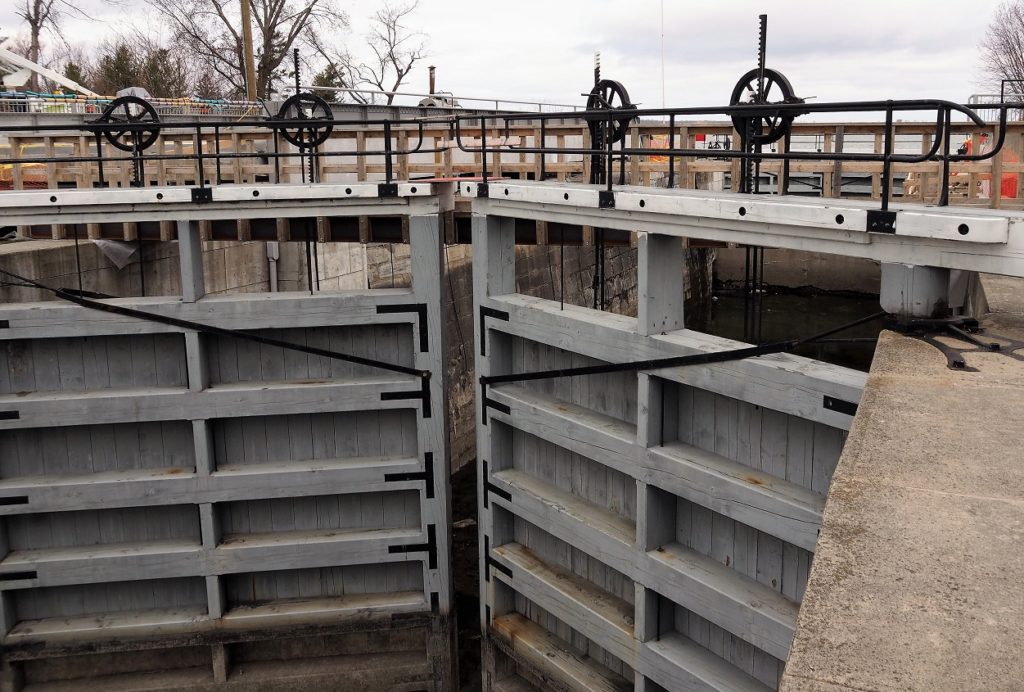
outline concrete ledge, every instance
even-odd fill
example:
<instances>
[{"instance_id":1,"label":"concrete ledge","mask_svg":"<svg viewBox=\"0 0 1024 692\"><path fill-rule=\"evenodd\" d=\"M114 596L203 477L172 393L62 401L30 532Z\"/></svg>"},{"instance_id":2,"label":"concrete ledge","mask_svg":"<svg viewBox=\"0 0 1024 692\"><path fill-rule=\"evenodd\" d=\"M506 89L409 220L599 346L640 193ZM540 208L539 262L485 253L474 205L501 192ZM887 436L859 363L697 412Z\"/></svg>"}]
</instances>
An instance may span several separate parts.
<instances>
[{"instance_id":1,"label":"concrete ledge","mask_svg":"<svg viewBox=\"0 0 1024 692\"><path fill-rule=\"evenodd\" d=\"M818 546L781 689L787 692L810 690L1019 690L1024 644L1024 436L1024 363L998 354L966 353L967 363L979 372L949 371L944 355L924 342L885 332L881 336L861 405L831 487ZM1024 339L1023 281L999 279L985 289L997 311L984 319L990 335Z\"/></svg>"}]
</instances>

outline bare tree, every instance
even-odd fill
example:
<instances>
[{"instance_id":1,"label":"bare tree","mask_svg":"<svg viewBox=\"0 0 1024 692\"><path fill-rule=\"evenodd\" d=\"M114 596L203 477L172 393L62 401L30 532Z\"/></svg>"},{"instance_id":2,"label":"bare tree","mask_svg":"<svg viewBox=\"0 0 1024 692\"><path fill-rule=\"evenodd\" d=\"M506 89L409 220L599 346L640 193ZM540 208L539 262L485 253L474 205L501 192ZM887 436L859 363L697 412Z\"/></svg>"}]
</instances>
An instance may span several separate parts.
<instances>
[{"instance_id":1,"label":"bare tree","mask_svg":"<svg viewBox=\"0 0 1024 692\"><path fill-rule=\"evenodd\" d=\"M323 34L340 30L347 26L347 17L336 5L334 0L248 0L255 25L256 93L263 98L268 98L287 71L282 65L294 47L309 47L313 41L320 41ZM180 45L199 59L240 95L246 92L240 13L236 10L237 2L232 0L147 0L165 18Z\"/></svg>"},{"instance_id":2,"label":"bare tree","mask_svg":"<svg viewBox=\"0 0 1024 692\"><path fill-rule=\"evenodd\" d=\"M318 76L319 86L332 86L346 88L370 87L381 92L393 92L398 90L415 64L426 56L426 36L420 32L411 30L408 25L410 17L418 6L418 0L399 5L387 3L371 18L371 28L366 38L369 52L366 60L361 61L346 50L339 51L326 48L322 42L311 41L311 45L328 65ZM350 93L352 100L363 103L372 103L376 101L374 95ZM385 101L389 106L394 100L394 93L387 95Z\"/></svg>"},{"instance_id":3,"label":"bare tree","mask_svg":"<svg viewBox=\"0 0 1024 692\"><path fill-rule=\"evenodd\" d=\"M1003 80L1021 80L1006 83L1006 98L1024 98L1024 0L1007 0L998 7L980 45L987 86L996 90L1001 87Z\"/></svg>"},{"instance_id":4,"label":"bare tree","mask_svg":"<svg viewBox=\"0 0 1024 692\"><path fill-rule=\"evenodd\" d=\"M92 18L72 0L19 0L14 12L28 24L29 36L26 57L34 62L41 64L42 56L42 44L41 37L44 32L52 33L60 38L59 28L62 21L68 14L86 18ZM34 73L30 76L29 87L36 92L40 87L39 76Z\"/></svg>"}]
</instances>

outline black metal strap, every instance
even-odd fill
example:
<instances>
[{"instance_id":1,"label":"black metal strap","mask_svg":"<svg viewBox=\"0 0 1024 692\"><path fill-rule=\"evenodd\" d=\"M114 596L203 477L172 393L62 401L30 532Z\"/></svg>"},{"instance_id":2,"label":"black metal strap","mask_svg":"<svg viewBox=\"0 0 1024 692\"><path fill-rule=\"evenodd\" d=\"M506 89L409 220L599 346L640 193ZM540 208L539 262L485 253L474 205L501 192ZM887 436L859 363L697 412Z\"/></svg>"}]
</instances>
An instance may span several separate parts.
<instances>
[{"instance_id":1,"label":"black metal strap","mask_svg":"<svg viewBox=\"0 0 1024 692\"><path fill-rule=\"evenodd\" d=\"M437 570L437 550L436 527L434 524L427 524L428 539L426 543L399 545L388 546L388 550L389 554L406 554L412 552L428 552L428 568L432 570Z\"/></svg>"},{"instance_id":2,"label":"black metal strap","mask_svg":"<svg viewBox=\"0 0 1024 692\"><path fill-rule=\"evenodd\" d=\"M491 554L490 537L486 535L484 536L485 550L484 571L485 582L491 582L491 570L492 568L504 574L511 579L513 578L513 573L511 569L497 561Z\"/></svg>"},{"instance_id":3,"label":"black metal strap","mask_svg":"<svg viewBox=\"0 0 1024 692\"><path fill-rule=\"evenodd\" d=\"M485 318L489 317L505 321L509 321L510 316L508 312L481 305L479 309L480 340L481 342L481 356L486 356L487 332L485 322Z\"/></svg>"},{"instance_id":4,"label":"black metal strap","mask_svg":"<svg viewBox=\"0 0 1024 692\"><path fill-rule=\"evenodd\" d=\"M505 414L510 414L511 410L509 406L496 401L487 396L487 391L488 383L484 381L485 378L481 377L481 391L480 398L481 404L482 424L488 425L488 409L493 408L498 411Z\"/></svg>"},{"instance_id":5,"label":"black metal strap","mask_svg":"<svg viewBox=\"0 0 1024 692\"><path fill-rule=\"evenodd\" d=\"M858 409L858 403L848 401L825 395L823 398L823 407L827 410L835 411L835 412L851 416L855 416Z\"/></svg>"},{"instance_id":6,"label":"black metal strap","mask_svg":"<svg viewBox=\"0 0 1024 692\"><path fill-rule=\"evenodd\" d=\"M54 288L1 269L0 273L31 284L35 287L52 292L57 297L84 307L132 318L220 336L231 337L323 357L381 369L417 377L427 381L431 376L430 370L422 370L369 358L289 342L248 332L224 328L97 301L84 296L75 291L62 288Z\"/></svg>"},{"instance_id":7,"label":"black metal strap","mask_svg":"<svg viewBox=\"0 0 1024 692\"><path fill-rule=\"evenodd\" d=\"M489 494L492 493L508 502L512 502L512 495L492 482L489 470L489 466L487 460L482 460L483 492L483 504L485 509L489 508Z\"/></svg>"},{"instance_id":8,"label":"black metal strap","mask_svg":"<svg viewBox=\"0 0 1024 692\"><path fill-rule=\"evenodd\" d=\"M422 402L424 418L431 418L431 402L430 383L428 379L423 379L419 390L395 392L381 392L381 401L401 400L418 399Z\"/></svg>"},{"instance_id":9,"label":"black metal strap","mask_svg":"<svg viewBox=\"0 0 1024 692\"><path fill-rule=\"evenodd\" d=\"M424 303L410 304L382 305L377 306L377 314L397 314L413 312L417 314L418 318L418 326L420 346L420 352L429 352L429 344L427 314L427 305Z\"/></svg>"},{"instance_id":10,"label":"black metal strap","mask_svg":"<svg viewBox=\"0 0 1024 692\"><path fill-rule=\"evenodd\" d=\"M435 491L434 478L434 470L433 453L427 451L424 455L424 471L418 472L393 473L385 474L384 478L385 482L417 481L422 480L425 482L425 495L427 499L433 499Z\"/></svg>"}]
</instances>

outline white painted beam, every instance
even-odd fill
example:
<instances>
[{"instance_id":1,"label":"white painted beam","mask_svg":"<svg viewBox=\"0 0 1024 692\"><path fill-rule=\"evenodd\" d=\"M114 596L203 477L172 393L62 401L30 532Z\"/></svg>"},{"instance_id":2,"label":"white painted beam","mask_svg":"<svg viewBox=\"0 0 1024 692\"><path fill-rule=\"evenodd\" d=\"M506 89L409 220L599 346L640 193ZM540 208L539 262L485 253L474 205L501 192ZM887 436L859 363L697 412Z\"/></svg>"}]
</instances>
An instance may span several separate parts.
<instances>
[{"instance_id":1,"label":"white painted beam","mask_svg":"<svg viewBox=\"0 0 1024 692\"><path fill-rule=\"evenodd\" d=\"M891 205L896 214L896 233L867 232L867 212L878 209L878 202L781 196L756 196L691 190L622 186L615 189L615 209L599 209L598 186L552 182L504 181L491 183L491 197L474 199L474 212L576 225L593 226L666 235L867 258L880 261L1024 276L1024 221L1017 212L961 207L937 207L921 205ZM461 195L476 197L475 186L460 185Z\"/></svg>"},{"instance_id":2,"label":"white painted beam","mask_svg":"<svg viewBox=\"0 0 1024 692\"><path fill-rule=\"evenodd\" d=\"M377 183L319 184L311 185L265 183L261 184L208 186L213 196L212 202L193 203L190 187L182 186L80 190L17 191L0 193L0 211L6 223L12 225L33 225L156 221L180 221L331 216L338 217L423 215L441 212L441 206L431 183L399 183L397 197L380 197Z\"/></svg>"}]
</instances>

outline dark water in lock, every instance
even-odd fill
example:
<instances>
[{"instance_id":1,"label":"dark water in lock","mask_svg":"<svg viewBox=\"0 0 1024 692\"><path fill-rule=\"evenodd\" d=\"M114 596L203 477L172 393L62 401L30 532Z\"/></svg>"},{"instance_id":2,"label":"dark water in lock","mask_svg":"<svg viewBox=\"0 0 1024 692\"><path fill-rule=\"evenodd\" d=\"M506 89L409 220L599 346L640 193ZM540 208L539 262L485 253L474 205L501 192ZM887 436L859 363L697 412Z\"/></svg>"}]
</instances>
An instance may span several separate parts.
<instances>
[{"instance_id":1,"label":"dark water in lock","mask_svg":"<svg viewBox=\"0 0 1024 692\"><path fill-rule=\"evenodd\" d=\"M838 294L809 294L782 293L762 295L761 343L799 338L827 330L880 311L877 296L869 296ZM882 317L834 335L832 339L853 338L872 340L869 342L808 344L794 352L800 355L864 371L870 368L877 337L883 326ZM716 291L712 302L710 318L704 331L727 338L743 340L744 300L742 293L729 291Z\"/></svg>"}]
</instances>

